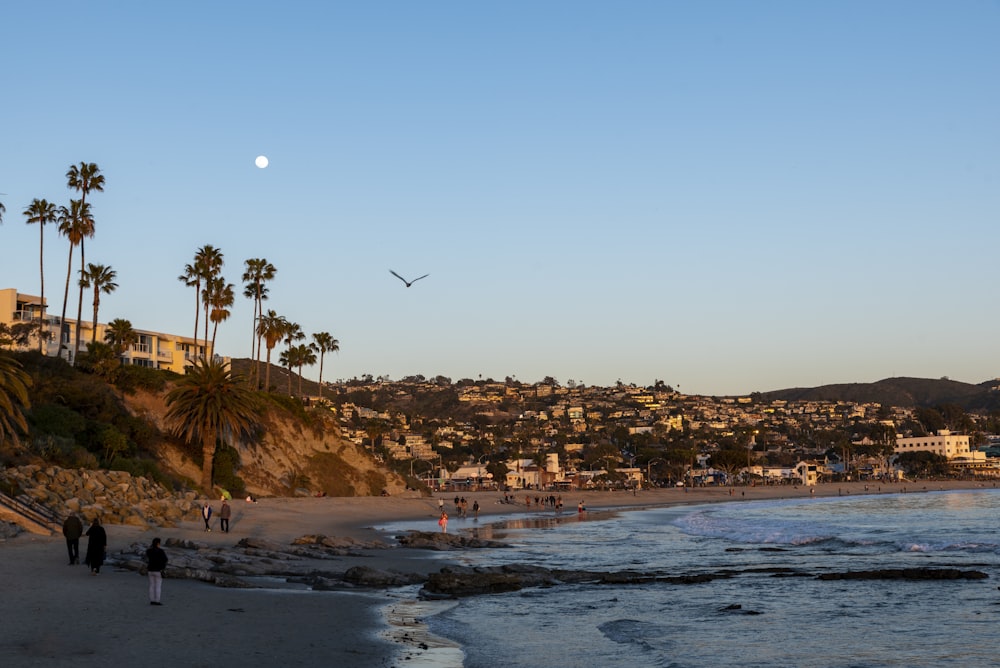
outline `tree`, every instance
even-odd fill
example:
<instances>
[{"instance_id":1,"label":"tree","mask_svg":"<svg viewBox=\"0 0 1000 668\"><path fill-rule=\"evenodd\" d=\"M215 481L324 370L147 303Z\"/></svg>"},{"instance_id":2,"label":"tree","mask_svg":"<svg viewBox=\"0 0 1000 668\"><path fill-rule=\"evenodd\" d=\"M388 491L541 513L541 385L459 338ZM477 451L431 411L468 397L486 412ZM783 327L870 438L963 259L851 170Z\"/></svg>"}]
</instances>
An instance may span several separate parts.
<instances>
[{"instance_id":1,"label":"tree","mask_svg":"<svg viewBox=\"0 0 1000 668\"><path fill-rule=\"evenodd\" d=\"M262 304L268 295L268 288L266 283L274 279L277 269L264 258L253 258L245 261L245 270L242 276L244 283L244 296L254 299L251 350L251 357L255 362L252 375L255 385L259 379L259 373L261 336L258 331L257 325L259 318L263 315ZM254 348L256 343L256 353Z\"/></svg>"},{"instance_id":2,"label":"tree","mask_svg":"<svg viewBox=\"0 0 1000 668\"><path fill-rule=\"evenodd\" d=\"M24 371L20 363L15 359L7 355L0 355L0 446L10 441L16 446L20 446L19 433L27 433L28 429L24 413L31 405L28 393L28 389L32 383L30 376Z\"/></svg>"},{"instance_id":3,"label":"tree","mask_svg":"<svg viewBox=\"0 0 1000 668\"><path fill-rule=\"evenodd\" d=\"M317 360L313 345L301 344L295 347L295 359L298 370L298 392L301 397L302 393L302 370L303 366L307 365L311 366L315 364Z\"/></svg>"},{"instance_id":4,"label":"tree","mask_svg":"<svg viewBox=\"0 0 1000 668\"><path fill-rule=\"evenodd\" d=\"M88 263L87 268L81 276L81 286L87 288L93 288L93 322L92 343L97 343L98 313L101 293L108 294L112 293L119 286L114 281L116 277L116 272L108 266Z\"/></svg>"},{"instance_id":5,"label":"tree","mask_svg":"<svg viewBox=\"0 0 1000 668\"><path fill-rule=\"evenodd\" d=\"M204 297L211 308L209 318L213 324L210 354L214 355L215 344L218 324L228 319L230 315L229 307L234 304L234 287L232 283L227 283L220 275L207 280Z\"/></svg>"},{"instance_id":6,"label":"tree","mask_svg":"<svg viewBox=\"0 0 1000 668\"><path fill-rule=\"evenodd\" d=\"M732 479L741 468L747 467L747 452L742 450L731 448L725 448L717 451L711 454L710 461L712 467L722 470L726 473L728 479Z\"/></svg>"},{"instance_id":7,"label":"tree","mask_svg":"<svg viewBox=\"0 0 1000 668\"><path fill-rule=\"evenodd\" d=\"M305 335L302 331L301 327L298 323L286 322L285 329L283 333L284 342L287 347L287 351L293 359L295 354L292 351L293 344L297 341L304 339ZM291 365L289 365L288 382L288 395L292 396L291 379Z\"/></svg>"},{"instance_id":8,"label":"tree","mask_svg":"<svg viewBox=\"0 0 1000 668\"><path fill-rule=\"evenodd\" d=\"M130 321L126 319L116 318L109 323L105 331L105 341L111 346L119 360L123 362L123 357L126 350L138 340L138 336L132 326Z\"/></svg>"},{"instance_id":9,"label":"tree","mask_svg":"<svg viewBox=\"0 0 1000 668\"><path fill-rule=\"evenodd\" d=\"M265 380L264 389L270 391L271 351L283 337L285 330L288 325L287 321L283 316L279 316L274 310L270 310L261 317L258 323L258 335L263 337L267 351Z\"/></svg>"},{"instance_id":10,"label":"tree","mask_svg":"<svg viewBox=\"0 0 1000 668\"><path fill-rule=\"evenodd\" d=\"M201 487L206 494L211 494L214 457L218 439L228 440L251 435L258 427L258 404L255 394L246 388L243 381L232 376L228 365L213 359L201 358L188 367L186 374L168 394L165 400L168 406L167 417L172 426L173 433L193 444L200 441L203 455Z\"/></svg>"},{"instance_id":11,"label":"tree","mask_svg":"<svg viewBox=\"0 0 1000 668\"><path fill-rule=\"evenodd\" d=\"M319 390L319 395L322 399L323 383L324 356L328 352L334 352L339 351L339 341L326 331L312 334L314 348L320 353Z\"/></svg>"},{"instance_id":12,"label":"tree","mask_svg":"<svg viewBox=\"0 0 1000 668\"><path fill-rule=\"evenodd\" d=\"M40 232L40 249L39 253L41 294L40 295L42 318L44 323L45 295L44 272L44 225L53 224L58 220L58 211L55 205L44 199L35 198L23 212L27 219L26 224L38 224ZM44 352L44 338L42 334L42 325L40 322L39 331L39 352Z\"/></svg>"},{"instance_id":13,"label":"tree","mask_svg":"<svg viewBox=\"0 0 1000 668\"><path fill-rule=\"evenodd\" d=\"M223 253L218 249L210 245L206 245L197 252L195 258L195 267L205 288L202 294L202 303L204 307L204 336L206 348L206 356L208 353L208 332L210 300L207 295L210 282L219 276L224 263Z\"/></svg>"},{"instance_id":14,"label":"tree","mask_svg":"<svg viewBox=\"0 0 1000 668\"><path fill-rule=\"evenodd\" d=\"M77 245L81 245L81 271L83 266L82 261L82 246L84 237L93 235L94 222L90 212L89 205L81 200L71 200L70 207L60 207L58 216L59 232L65 236L70 242L66 283L60 323L60 347L62 343L62 332L66 331L65 319L68 300L68 294L72 269L72 261L74 249ZM71 355L74 360L77 352L73 350ZM78 314L77 327L77 333L79 333L79 318Z\"/></svg>"},{"instance_id":15,"label":"tree","mask_svg":"<svg viewBox=\"0 0 1000 668\"><path fill-rule=\"evenodd\" d=\"M195 312L196 315L194 323L194 337L193 335L195 349L193 353L197 353L198 332L199 316L201 308L201 277L195 265L196 264L185 264L184 273L177 277L179 281L183 282L186 286L195 288L195 293L196 297L195 301L196 305Z\"/></svg>"},{"instance_id":16,"label":"tree","mask_svg":"<svg viewBox=\"0 0 1000 668\"><path fill-rule=\"evenodd\" d=\"M77 165L72 165L66 173L67 186L81 194L80 205L87 207L86 198L91 191L104 192L105 178L96 164L81 162ZM73 360L74 364L79 347L81 331L83 291L84 287L81 282L79 290L74 349L73 350ZM79 239L81 254L80 272L82 277L85 264L85 251L84 242L85 238L93 238L95 231L94 218L90 216L89 225L84 228Z\"/></svg>"}]
</instances>

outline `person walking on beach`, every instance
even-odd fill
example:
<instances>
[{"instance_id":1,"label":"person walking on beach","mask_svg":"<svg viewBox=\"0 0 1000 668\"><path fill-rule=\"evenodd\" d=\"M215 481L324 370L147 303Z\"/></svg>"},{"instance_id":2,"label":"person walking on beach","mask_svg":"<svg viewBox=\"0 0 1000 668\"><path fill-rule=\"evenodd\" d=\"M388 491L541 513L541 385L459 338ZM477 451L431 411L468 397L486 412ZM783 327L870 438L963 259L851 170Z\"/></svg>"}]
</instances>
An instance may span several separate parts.
<instances>
[{"instance_id":1,"label":"person walking on beach","mask_svg":"<svg viewBox=\"0 0 1000 668\"><path fill-rule=\"evenodd\" d=\"M212 508L210 504L206 501L202 509L202 515L205 525L205 532L211 532L210 523L212 513Z\"/></svg>"},{"instance_id":2,"label":"person walking on beach","mask_svg":"<svg viewBox=\"0 0 1000 668\"><path fill-rule=\"evenodd\" d=\"M76 514L71 513L64 521L62 528L62 532L66 540L69 558L69 565L79 564L79 540L83 533L83 526L81 521Z\"/></svg>"},{"instance_id":3,"label":"person walking on beach","mask_svg":"<svg viewBox=\"0 0 1000 668\"><path fill-rule=\"evenodd\" d=\"M438 523L441 527L442 533L447 533L448 516L446 512L442 510Z\"/></svg>"},{"instance_id":4,"label":"person walking on beach","mask_svg":"<svg viewBox=\"0 0 1000 668\"><path fill-rule=\"evenodd\" d=\"M86 532L88 539L88 543L85 558L85 563L90 566L92 575L98 575L103 564L106 553L107 543L107 535L105 530L100 524L99 519L95 517L90 527Z\"/></svg>"},{"instance_id":5,"label":"person walking on beach","mask_svg":"<svg viewBox=\"0 0 1000 668\"><path fill-rule=\"evenodd\" d=\"M220 520L220 529L227 534L229 531L229 523L231 515L231 507L225 499L223 499L221 504L219 516Z\"/></svg>"},{"instance_id":6,"label":"person walking on beach","mask_svg":"<svg viewBox=\"0 0 1000 668\"><path fill-rule=\"evenodd\" d=\"M167 556L164 550L160 547L161 539L157 537L152 540L151 546L146 550L148 581L149 579L149 596L151 605L159 606L163 604L160 601L161 594L162 576L168 562Z\"/></svg>"},{"instance_id":7,"label":"person walking on beach","mask_svg":"<svg viewBox=\"0 0 1000 668\"><path fill-rule=\"evenodd\" d=\"M475 500L473 504L473 510L475 519L478 520L479 515L480 507L478 500Z\"/></svg>"}]
</instances>

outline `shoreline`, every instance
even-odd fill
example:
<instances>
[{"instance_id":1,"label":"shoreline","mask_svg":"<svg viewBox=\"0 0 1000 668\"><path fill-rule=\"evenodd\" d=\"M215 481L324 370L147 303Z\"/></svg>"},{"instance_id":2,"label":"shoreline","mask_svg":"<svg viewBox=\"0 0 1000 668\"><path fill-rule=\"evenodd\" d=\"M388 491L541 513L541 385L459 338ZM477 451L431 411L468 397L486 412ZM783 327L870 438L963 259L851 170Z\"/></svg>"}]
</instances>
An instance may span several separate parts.
<instances>
[{"instance_id":1,"label":"shoreline","mask_svg":"<svg viewBox=\"0 0 1000 668\"><path fill-rule=\"evenodd\" d=\"M8 574L0 588L8 609L20 613L7 616L0 651L6 665L95 666L114 662L132 665L153 660L181 661L193 666L209 666L230 660L235 647L257 665L338 660L345 665L384 666L406 665L445 666L461 665L462 650L452 642L431 636L420 620L438 611L438 604L405 600L407 589L316 592L304 590L227 589L197 581L168 577L163 580L163 607L149 607L146 578L132 571L107 567L94 578L85 566L69 566L63 537L23 534L0 542L0 566ZM410 522L433 525L438 515L438 499L444 499L446 510L452 511L455 493L441 493L428 497L342 497L261 499L257 504L234 502L231 533L205 532L202 522L184 522L179 527L149 529L107 524L110 553L148 544L154 536L221 548L234 547L242 538L259 538L287 545L304 535L322 535L362 541L391 542L392 536L379 527L397 527ZM907 493L995 488L996 484L971 481L920 481L903 483L832 483L809 488L784 486L731 488L658 489L633 492L564 492L564 508L558 516L549 508L525 507L523 491L515 495L518 504L496 503L503 495L492 491L464 494L470 503L480 501L480 520L453 518L450 533L466 533L498 521L561 517L563 521L608 519L614 512L711 503ZM429 573L454 562L455 554L392 547L358 549L323 563L340 571L360 564L383 570ZM581 500L593 512L579 518L575 505Z\"/></svg>"}]
</instances>

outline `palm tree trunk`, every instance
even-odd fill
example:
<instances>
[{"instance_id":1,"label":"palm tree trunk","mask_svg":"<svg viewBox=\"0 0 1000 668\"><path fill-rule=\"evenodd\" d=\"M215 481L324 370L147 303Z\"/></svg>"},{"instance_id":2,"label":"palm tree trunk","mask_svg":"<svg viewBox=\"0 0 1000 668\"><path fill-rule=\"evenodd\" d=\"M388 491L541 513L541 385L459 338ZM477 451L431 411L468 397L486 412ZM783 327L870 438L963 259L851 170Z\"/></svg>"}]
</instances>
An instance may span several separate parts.
<instances>
[{"instance_id":1,"label":"palm tree trunk","mask_svg":"<svg viewBox=\"0 0 1000 668\"><path fill-rule=\"evenodd\" d=\"M266 365L265 380L264 391L269 391L270 385L270 378L271 364L270 362L272 349L269 345L267 348Z\"/></svg>"},{"instance_id":2,"label":"palm tree trunk","mask_svg":"<svg viewBox=\"0 0 1000 668\"><path fill-rule=\"evenodd\" d=\"M320 357L319 387L319 398L322 399L323 385L323 373L324 357L325 353L321 352Z\"/></svg>"},{"instance_id":3,"label":"palm tree trunk","mask_svg":"<svg viewBox=\"0 0 1000 668\"><path fill-rule=\"evenodd\" d=\"M81 332L82 316L82 309L83 287L82 281L79 286L78 309L75 332L72 365L76 367L76 362L79 351L79 345ZM81 265L80 276L82 279L85 259L84 238L81 236L80 244L81 248Z\"/></svg>"},{"instance_id":4,"label":"palm tree trunk","mask_svg":"<svg viewBox=\"0 0 1000 668\"><path fill-rule=\"evenodd\" d=\"M196 281L195 285L196 289L196 315L194 327L194 350L192 351L195 358L197 358L199 317L201 308L201 300L200 281Z\"/></svg>"},{"instance_id":5,"label":"palm tree trunk","mask_svg":"<svg viewBox=\"0 0 1000 668\"><path fill-rule=\"evenodd\" d=\"M71 241L68 261L67 276L60 322L59 345L59 354L61 357L62 341L63 333L66 329L65 320L68 301L68 295L70 280L72 272L72 258L74 245Z\"/></svg>"},{"instance_id":6,"label":"palm tree trunk","mask_svg":"<svg viewBox=\"0 0 1000 668\"><path fill-rule=\"evenodd\" d=\"M96 344L98 314L99 304L99 288L95 285L94 291L93 312L93 322L92 341L92 345Z\"/></svg>"},{"instance_id":7,"label":"palm tree trunk","mask_svg":"<svg viewBox=\"0 0 1000 668\"><path fill-rule=\"evenodd\" d=\"M202 488L205 494L211 496L213 487L212 481L213 479L213 470L215 449L215 445L217 434L215 428L210 428L206 432L203 438Z\"/></svg>"},{"instance_id":8,"label":"palm tree trunk","mask_svg":"<svg viewBox=\"0 0 1000 668\"><path fill-rule=\"evenodd\" d=\"M40 273L41 289L40 320L38 333L39 339L39 353L45 353L44 346L45 342L44 333L47 329L45 326L45 312L46 306L45 299L44 276L44 222L39 221L40 235Z\"/></svg>"}]
</instances>

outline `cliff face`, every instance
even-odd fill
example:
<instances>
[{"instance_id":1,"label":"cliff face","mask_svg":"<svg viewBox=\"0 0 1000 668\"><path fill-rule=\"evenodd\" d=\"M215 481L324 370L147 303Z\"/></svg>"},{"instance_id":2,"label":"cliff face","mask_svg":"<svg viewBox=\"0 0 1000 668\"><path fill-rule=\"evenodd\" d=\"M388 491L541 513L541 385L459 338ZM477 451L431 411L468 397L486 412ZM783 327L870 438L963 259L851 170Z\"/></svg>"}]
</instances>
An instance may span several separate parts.
<instances>
[{"instance_id":1,"label":"cliff face","mask_svg":"<svg viewBox=\"0 0 1000 668\"><path fill-rule=\"evenodd\" d=\"M240 457L240 466L236 473L245 483L247 491L257 496L280 496L325 494L331 496L355 496L378 495L385 491L394 496L406 492L405 479L381 466L365 449L341 437L339 427L332 413L315 412L313 424L307 426L295 417L276 408L270 408L261 417L263 428L260 439L252 443L232 443ZM167 434L165 393L155 394L141 391L125 397L127 408L135 415L153 423L162 433ZM161 467L195 481L200 478L200 465L172 439L164 438L158 453Z\"/></svg>"}]
</instances>

